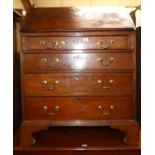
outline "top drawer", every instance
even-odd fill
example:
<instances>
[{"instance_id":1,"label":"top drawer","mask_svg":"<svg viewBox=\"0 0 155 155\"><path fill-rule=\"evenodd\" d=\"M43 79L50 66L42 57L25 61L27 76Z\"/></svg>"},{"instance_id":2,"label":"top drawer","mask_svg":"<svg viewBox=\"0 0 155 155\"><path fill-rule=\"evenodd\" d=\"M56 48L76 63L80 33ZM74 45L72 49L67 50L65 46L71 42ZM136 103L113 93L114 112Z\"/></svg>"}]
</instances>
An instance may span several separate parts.
<instances>
[{"instance_id":1,"label":"top drawer","mask_svg":"<svg viewBox=\"0 0 155 155\"><path fill-rule=\"evenodd\" d=\"M28 37L27 42L27 49L30 50L40 50L61 49L100 49L129 49L130 47L130 37L127 35L121 36L94 36L76 37L37 37L31 36L33 37Z\"/></svg>"}]
</instances>

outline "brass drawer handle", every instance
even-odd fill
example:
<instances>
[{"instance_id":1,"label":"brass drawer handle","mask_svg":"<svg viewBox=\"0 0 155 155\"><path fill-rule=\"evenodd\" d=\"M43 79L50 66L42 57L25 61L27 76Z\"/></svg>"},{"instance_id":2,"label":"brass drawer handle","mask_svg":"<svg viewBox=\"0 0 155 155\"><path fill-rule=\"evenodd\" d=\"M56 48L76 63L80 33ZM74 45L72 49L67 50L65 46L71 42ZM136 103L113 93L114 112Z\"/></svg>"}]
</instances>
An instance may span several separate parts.
<instances>
[{"instance_id":1,"label":"brass drawer handle","mask_svg":"<svg viewBox=\"0 0 155 155\"><path fill-rule=\"evenodd\" d=\"M113 113L111 112L113 112L115 108L114 105L110 105L109 110L109 112L104 112L104 107L102 105L98 105L98 108L99 112L100 112L104 115L109 115Z\"/></svg>"},{"instance_id":2,"label":"brass drawer handle","mask_svg":"<svg viewBox=\"0 0 155 155\"><path fill-rule=\"evenodd\" d=\"M52 41L54 47L55 46L61 46L66 45L66 41L65 41L61 39L60 40L56 40Z\"/></svg>"},{"instance_id":3,"label":"brass drawer handle","mask_svg":"<svg viewBox=\"0 0 155 155\"><path fill-rule=\"evenodd\" d=\"M113 86L114 82L114 80L110 79L109 82L109 86L104 86L104 85L103 81L99 79L97 82L98 85L103 89L109 89Z\"/></svg>"},{"instance_id":4,"label":"brass drawer handle","mask_svg":"<svg viewBox=\"0 0 155 155\"><path fill-rule=\"evenodd\" d=\"M46 64L47 64L48 61L47 58L42 58L41 61L41 63Z\"/></svg>"},{"instance_id":5,"label":"brass drawer handle","mask_svg":"<svg viewBox=\"0 0 155 155\"><path fill-rule=\"evenodd\" d=\"M100 45L102 47L100 48L106 49L110 48L114 45L115 41L114 40L110 40L110 42L107 42L103 40L99 40L98 42L97 40L97 45Z\"/></svg>"},{"instance_id":6,"label":"brass drawer handle","mask_svg":"<svg viewBox=\"0 0 155 155\"><path fill-rule=\"evenodd\" d=\"M48 47L49 43L48 45L47 42L45 40L41 40L40 42L40 46L46 49L54 48L54 47L61 46L59 47L66 45L66 41L65 41L61 39L62 40L55 40L51 41L51 45L52 47Z\"/></svg>"},{"instance_id":7,"label":"brass drawer handle","mask_svg":"<svg viewBox=\"0 0 155 155\"><path fill-rule=\"evenodd\" d=\"M66 41L62 40L60 41L61 45L66 45Z\"/></svg>"},{"instance_id":8,"label":"brass drawer handle","mask_svg":"<svg viewBox=\"0 0 155 155\"><path fill-rule=\"evenodd\" d=\"M46 42L45 40L41 40L40 42L40 46L46 48L47 43Z\"/></svg>"},{"instance_id":9,"label":"brass drawer handle","mask_svg":"<svg viewBox=\"0 0 155 155\"><path fill-rule=\"evenodd\" d=\"M52 42L53 46L61 46L66 45L66 41L64 40L61 39L57 40L53 40Z\"/></svg>"},{"instance_id":10,"label":"brass drawer handle","mask_svg":"<svg viewBox=\"0 0 155 155\"><path fill-rule=\"evenodd\" d=\"M60 62L60 59L59 58L55 58L54 60L53 58L53 62L58 63Z\"/></svg>"},{"instance_id":11,"label":"brass drawer handle","mask_svg":"<svg viewBox=\"0 0 155 155\"><path fill-rule=\"evenodd\" d=\"M53 41L51 45L53 46L51 47L47 47L49 46L49 42L48 44L45 40L41 40L40 42L40 46L46 49L50 49L53 48L58 44L57 41Z\"/></svg>"},{"instance_id":12,"label":"brass drawer handle","mask_svg":"<svg viewBox=\"0 0 155 155\"><path fill-rule=\"evenodd\" d=\"M59 45L59 42L56 40L52 41L53 48L54 47Z\"/></svg>"},{"instance_id":13,"label":"brass drawer handle","mask_svg":"<svg viewBox=\"0 0 155 155\"><path fill-rule=\"evenodd\" d=\"M48 65L48 59L46 58L41 58L41 63L46 64ZM53 63L60 63L60 59L58 58L56 58L50 61ZM50 66L51 65L49 65L49 66Z\"/></svg>"},{"instance_id":14,"label":"brass drawer handle","mask_svg":"<svg viewBox=\"0 0 155 155\"><path fill-rule=\"evenodd\" d=\"M100 62L100 65L105 66L109 66L113 64L115 60L114 57L110 57L108 61L108 63L104 63L102 58L98 58L97 61Z\"/></svg>"},{"instance_id":15,"label":"brass drawer handle","mask_svg":"<svg viewBox=\"0 0 155 155\"><path fill-rule=\"evenodd\" d=\"M48 106L45 105L45 107L44 105L42 109L43 111L46 115L51 115L49 116L54 115L55 115L57 111L61 110L60 109L60 106L56 105L58 106L54 106L53 111L55 112L48 112Z\"/></svg>"},{"instance_id":16,"label":"brass drawer handle","mask_svg":"<svg viewBox=\"0 0 155 155\"><path fill-rule=\"evenodd\" d=\"M82 144L81 147L86 148L88 147L88 144Z\"/></svg>"},{"instance_id":17,"label":"brass drawer handle","mask_svg":"<svg viewBox=\"0 0 155 155\"><path fill-rule=\"evenodd\" d=\"M48 84L48 82L49 81L45 80L43 81L42 82L43 86L49 90L50 90L50 91L55 89L56 88L56 84L57 86L60 82L57 80L55 80L52 84Z\"/></svg>"},{"instance_id":18,"label":"brass drawer handle","mask_svg":"<svg viewBox=\"0 0 155 155\"><path fill-rule=\"evenodd\" d=\"M82 80L84 78L80 75L76 75L75 74L74 79L78 81L78 80Z\"/></svg>"}]
</instances>

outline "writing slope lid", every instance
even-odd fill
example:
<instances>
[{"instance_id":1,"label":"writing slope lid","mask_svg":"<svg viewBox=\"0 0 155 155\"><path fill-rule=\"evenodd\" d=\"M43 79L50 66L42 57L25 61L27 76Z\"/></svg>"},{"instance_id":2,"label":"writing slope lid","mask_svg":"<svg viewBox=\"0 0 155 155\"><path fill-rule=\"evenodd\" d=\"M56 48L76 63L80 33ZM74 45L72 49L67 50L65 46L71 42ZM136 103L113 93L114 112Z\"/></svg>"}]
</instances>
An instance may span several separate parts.
<instances>
[{"instance_id":1,"label":"writing slope lid","mask_svg":"<svg viewBox=\"0 0 155 155\"><path fill-rule=\"evenodd\" d=\"M67 31L96 30L101 30L108 29L106 30L119 29L135 29L135 27L133 22L127 10L123 7L82 7L72 8L63 7L59 8L35 8L29 11L23 20L22 25L21 31L51 31Z\"/></svg>"}]
</instances>

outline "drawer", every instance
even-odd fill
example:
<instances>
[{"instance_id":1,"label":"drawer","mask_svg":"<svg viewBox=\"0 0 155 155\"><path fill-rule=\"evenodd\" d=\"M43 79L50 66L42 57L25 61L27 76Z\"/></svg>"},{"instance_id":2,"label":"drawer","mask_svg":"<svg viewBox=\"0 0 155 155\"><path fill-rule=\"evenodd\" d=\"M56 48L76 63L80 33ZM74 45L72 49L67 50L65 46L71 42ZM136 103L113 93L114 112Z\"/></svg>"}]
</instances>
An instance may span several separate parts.
<instances>
[{"instance_id":1,"label":"drawer","mask_svg":"<svg viewBox=\"0 0 155 155\"><path fill-rule=\"evenodd\" d=\"M77 37L28 37L27 40L27 46L28 50L40 50L59 49L129 49L130 47L130 37L127 35L123 35L125 36L95 36Z\"/></svg>"},{"instance_id":2,"label":"drawer","mask_svg":"<svg viewBox=\"0 0 155 155\"><path fill-rule=\"evenodd\" d=\"M132 106L132 98L128 97L50 97L46 97L42 98L40 97L38 98L26 98L25 101L25 119L30 120L92 120L113 119L130 119L133 117Z\"/></svg>"},{"instance_id":3,"label":"drawer","mask_svg":"<svg viewBox=\"0 0 155 155\"><path fill-rule=\"evenodd\" d=\"M132 94L133 82L133 74L131 73L68 73L64 74L25 74L24 79L24 89L25 95L36 96L70 96L83 95L81 96L87 95L91 95L89 96L96 95L123 95Z\"/></svg>"},{"instance_id":4,"label":"drawer","mask_svg":"<svg viewBox=\"0 0 155 155\"><path fill-rule=\"evenodd\" d=\"M133 58L132 53L94 53L80 54L82 53L75 54L71 54L68 53L64 54L25 54L24 57L24 69L27 71L36 71L44 70L42 71L53 69L57 69L61 70L68 69L113 69L132 69L133 67Z\"/></svg>"}]
</instances>

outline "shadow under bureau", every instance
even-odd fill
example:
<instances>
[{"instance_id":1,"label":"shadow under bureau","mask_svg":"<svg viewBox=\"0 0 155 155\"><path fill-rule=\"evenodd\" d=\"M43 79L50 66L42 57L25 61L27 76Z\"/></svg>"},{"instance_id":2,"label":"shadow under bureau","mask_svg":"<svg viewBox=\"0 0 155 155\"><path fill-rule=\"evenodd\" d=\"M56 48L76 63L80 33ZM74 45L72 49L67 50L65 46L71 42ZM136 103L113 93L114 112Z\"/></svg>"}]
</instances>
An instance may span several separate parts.
<instances>
[{"instance_id":1,"label":"shadow under bureau","mask_svg":"<svg viewBox=\"0 0 155 155\"><path fill-rule=\"evenodd\" d=\"M20 142L21 146L29 146L35 144L36 141L32 134L53 126L60 127L70 126L75 127L87 127L108 126L113 129L117 129L124 133L123 142L130 146L137 146L139 142L139 125L137 121L136 91L136 37L134 27L129 15L125 13L121 14L115 9L109 14L104 7L94 8L84 8L34 8L29 11L23 20L21 31L21 72L22 94L22 105L23 121L21 125Z\"/></svg>"}]
</instances>

